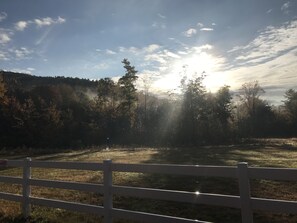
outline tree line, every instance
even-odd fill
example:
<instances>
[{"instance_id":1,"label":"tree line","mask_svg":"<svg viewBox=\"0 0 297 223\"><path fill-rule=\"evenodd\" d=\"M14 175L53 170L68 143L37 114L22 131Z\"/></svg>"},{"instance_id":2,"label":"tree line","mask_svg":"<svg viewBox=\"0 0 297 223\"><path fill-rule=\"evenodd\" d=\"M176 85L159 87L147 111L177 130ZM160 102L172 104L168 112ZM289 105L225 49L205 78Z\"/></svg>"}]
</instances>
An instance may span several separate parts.
<instances>
[{"instance_id":1,"label":"tree line","mask_svg":"<svg viewBox=\"0 0 297 223\"><path fill-rule=\"evenodd\" d=\"M273 106L261 98L265 92L257 81L244 83L236 96L231 92L229 86L223 86L215 93L209 93L203 83L204 74L191 80L185 77L181 79L180 93L173 96L159 97L149 92L148 87L141 91L136 89L137 71L126 58L122 61L126 73L116 82L109 78L104 78L97 81L82 80L77 78L54 77L38 78L28 75L17 75L7 72L1 71L0 78L0 143L1 147L18 147L22 146L38 148L63 147L76 147L107 144L107 138L110 144L157 146L188 146L206 144L225 143L248 137L291 137L297 135L297 91L289 88L284 95L284 100L281 106Z\"/></svg>"}]
</instances>

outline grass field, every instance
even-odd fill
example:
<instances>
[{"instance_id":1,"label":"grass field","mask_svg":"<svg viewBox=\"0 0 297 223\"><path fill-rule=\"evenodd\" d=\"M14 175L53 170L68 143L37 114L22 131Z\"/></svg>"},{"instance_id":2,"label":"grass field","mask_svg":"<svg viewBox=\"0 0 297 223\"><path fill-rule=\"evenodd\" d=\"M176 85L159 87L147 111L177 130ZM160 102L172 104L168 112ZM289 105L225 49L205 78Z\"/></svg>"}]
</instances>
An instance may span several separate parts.
<instances>
[{"instance_id":1,"label":"grass field","mask_svg":"<svg viewBox=\"0 0 297 223\"><path fill-rule=\"evenodd\" d=\"M208 146L196 148L115 148L108 151L98 148L70 151L44 151L37 154L32 151L25 149L14 151L0 150L0 159L19 159L29 156L37 160L78 161L96 161L101 162L106 159L111 159L117 163L155 163L221 165L235 165L239 162L246 161L251 166L297 168L297 139L259 139L234 145L214 146ZM214 193L238 195L238 181L226 178L184 177L156 174L120 173L113 173L113 184L122 185L136 186L193 191L199 191L205 193ZM236 209L218 207L214 206L197 205L115 196L114 201L114 207L190 218L213 222L241 222L240 211ZM252 196L256 197L291 200L297 201L297 182L284 182L261 180L253 180L251 184ZM36 206L32 206L32 216L30 222L101 222L101 218L85 214L79 214L58 209L47 208ZM33 178L83 182L102 183L103 178L101 172L50 169L50 170L34 168L31 173ZM31 187L33 196L102 205L102 196L98 194L66 190L37 187ZM0 222L22 222L20 215L20 204L6 201L0 200ZM256 212L254 222L267 223L286 222L290 223L297 222L297 215L276 213ZM0 192L6 192L21 193L21 186L0 183ZM18 168L0 169L0 175L21 176L22 170ZM123 220L117 222L129 222Z\"/></svg>"}]
</instances>

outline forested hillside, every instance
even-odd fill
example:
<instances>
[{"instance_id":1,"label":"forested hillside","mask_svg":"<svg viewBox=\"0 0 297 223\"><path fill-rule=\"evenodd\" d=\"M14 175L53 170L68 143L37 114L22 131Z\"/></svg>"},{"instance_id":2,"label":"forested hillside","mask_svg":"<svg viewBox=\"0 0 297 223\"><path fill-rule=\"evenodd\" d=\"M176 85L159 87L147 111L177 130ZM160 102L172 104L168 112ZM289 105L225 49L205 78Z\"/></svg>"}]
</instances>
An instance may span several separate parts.
<instances>
[{"instance_id":1,"label":"forested hillside","mask_svg":"<svg viewBox=\"0 0 297 223\"><path fill-rule=\"evenodd\" d=\"M283 105L276 107L269 104L260 97L265 93L258 82L243 83L242 87L237 95L231 94L229 86L222 86L216 93L208 93L203 83L204 77L203 75L193 80L181 79L180 93L174 96L159 97L146 89L141 91L136 89L137 71L126 58L123 62L126 73L116 82L109 78L104 78L97 81L92 81L84 79L59 77L40 77L24 74L1 71L0 78L0 145L7 147L18 147L22 146L38 148L59 147L76 147L105 144L162 145L190 145L222 143L248 137L289 137L297 135L297 91L289 88L284 97Z\"/></svg>"}]
</instances>

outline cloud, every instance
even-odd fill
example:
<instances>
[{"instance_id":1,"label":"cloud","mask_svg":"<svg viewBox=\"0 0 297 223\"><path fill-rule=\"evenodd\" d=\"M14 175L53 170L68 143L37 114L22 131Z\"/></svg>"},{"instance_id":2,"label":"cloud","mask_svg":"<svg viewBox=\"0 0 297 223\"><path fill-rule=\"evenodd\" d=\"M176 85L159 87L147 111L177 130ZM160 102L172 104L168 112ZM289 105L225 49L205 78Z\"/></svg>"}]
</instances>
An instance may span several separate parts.
<instances>
[{"instance_id":1,"label":"cloud","mask_svg":"<svg viewBox=\"0 0 297 223\"><path fill-rule=\"evenodd\" d=\"M35 71L37 69L30 67L28 67L27 70L31 71Z\"/></svg>"},{"instance_id":2,"label":"cloud","mask_svg":"<svg viewBox=\"0 0 297 223\"><path fill-rule=\"evenodd\" d=\"M202 45L198 47L194 47L191 49L195 50L196 53L201 53L201 52L213 49L213 46L208 44L203 44L205 45Z\"/></svg>"},{"instance_id":3,"label":"cloud","mask_svg":"<svg viewBox=\"0 0 297 223\"><path fill-rule=\"evenodd\" d=\"M66 22L66 19L59 16L58 18L54 19L50 17L40 18L32 20L23 21L23 20L16 22L14 28L18 31L24 31L30 24L34 24L35 25L39 28L45 27L46 26L50 26L56 24L61 24Z\"/></svg>"},{"instance_id":4,"label":"cloud","mask_svg":"<svg viewBox=\"0 0 297 223\"><path fill-rule=\"evenodd\" d=\"M5 44L9 42L10 41L11 41L10 35L7 33L1 31L3 30L0 30L0 44Z\"/></svg>"},{"instance_id":5,"label":"cloud","mask_svg":"<svg viewBox=\"0 0 297 223\"><path fill-rule=\"evenodd\" d=\"M268 14L270 14L273 10L274 9L270 9L265 12Z\"/></svg>"},{"instance_id":6,"label":"cloud","mask_svg":"<svg viewBox=\"0 0 297 223\"><path fill-rule=\"evenodd\" d=\"M39 27L49 26L55 24L61 24L66 22L66 19L59 17L56 19L51 18L49 17L45 17L47 18L38 19L34 19L34 23Z\"/></svg>"},{"instance_id":7,"label":"cloud","mask_svg":"<svg viewBox=\"0 0 297 223\"><path fill-rule=\"evenodd\" d=\"M152 25L153 28L162 29L166 29L166 24L163 22L154 22Z\"/></svg>"},{"instance_id":8,"label":"cloud","mask_svg":"<svg viewBox=\"0 0 297 223\"><path fill-rule=\"evenodd\" d=\"M189 54L185 51L178 51L177 53L181 55L186 55Z\"/></svg>"},{"instance_id":9,"label":"cloud","mask_svg":"<svg viewBox=\"0 0 297 223\"><path fill-rule=\"evenodd\" d=\"M66 22L66 19L59 16L57 20L56 19L56 23L61 24Z\"/></svg>"},{"instance_id":10,"label":"cloud","mask_svg":"<svg viewBox=\"0 0 297 223\"><path fill-rule=\"evenodd\" d=\"M286 14L290 13L289 12L289 8L291 4L290 2L287 2L283 4L281 8L281 12L282 11Z\"/></svg>"},{"instance_id":11,"label":"cloud","mask_svg":"<svg viewBox=\"0 0 297 223\"><path fill-rule=\"evenodd\" d=\"M28 23L27 21L20 21L15 24L15 29L19 31L22 31L27 27Z\"/></svg>"},{"instance_id":12,"label":"cloud","mask_svg":"<svg viewBox=\"0 0 297 223\"><path fill-rule=\"evenodd\" d=\"M183 35L187 37L191 37L195 35L196 33L197 35L197 30L193 28L191 28L189 29L181 34L183 34Z\"/></svg>"},{"instance_id":13,"label":"cloud","mask_svg":"<svg viewBox=\"0 0 297 223\"><path fill-rule=\"evenodd\" d=\"M213 26L214 26L218 25L215 23L210 24Z\"/></svg>"},{"instance_id":14,"label":"cloud","mask_svg":"<svg viewBox=\"0 0 297 223\"><path fill-rule=\"evenodd\" d=\"M213 31L215 29L211 28L201 28L200 31Z\"/></svg>"},{"instance_id":15,"label":"cloud","mask_svg":"<svg viewBox=\"0 0 297 223\"><path fill-rule=\"evenodd\" d=\"M165 16L160 13L158 13L158 17L160 17L162 19L166 19L166 16Z\"/></svg>"},{"instance_id":16,"label":"cloud","mask_svg":"<svg viewBox=\"0 0 297 223\"><path fill-rule=\"evenodd\" d=\"M148 45L142 48L138 48L133 46L129 47L118 47L118 51L121 53L136 55L138 55L150 53L154 52L159 49L161 48L161 46L157 44L151 44L149 45Z\"/></svg>"},{"instance_id":17,"label":"cloud","mask_svg":"<svg viewBox=\"0 0 297 223\"><path fill-rule=\"evenodd\" d=\"M161 14L161 13L156 14L158 15L158 16L157 20L159 21L154 21L151 26L156 29L166 29L167 27L165 22L166 16Z\"/></svg>"},{"instance_id":18,"label":"cloud","mask_svg":"<svg viewBox=\"0 0 297 223\"><path fill-rule=\"evenodd\" d=\"M11 36L15 35L14 34L14 32L12 30L8 29L0 28L0 44L4 45L11 41Z\"/></svg>"},{"instance_id":19,"label":"cloud","mask_svg":"<svg viewBox=\"0 0 297 223\"><path fill-rule=\"evenodd\" d=\"M19 69L21 68L13 68L8 71L10 71L18 73L32 74L32 71L36 70L33 68L29 68L31 67L27 68L21 69L23 68ZM35 70L32 70L33 69Z\"/></svg>"},{"instance_id":20,"label":"cloud","mask_svg":"<svg viewBox=\"0 0 297 223\"><path fill-rule=\"evenodd\" d=\"M151 53L161 48L160 47L158 44L152 44L146 47L144 47L144 51L148 53Z\"/></svg>"},{"instance_id":21,"label":"cloud","mask_svg":"<svg viewBox=\"0 0 297 223\"><path fill-rule=\"evenodd\" d=\"M145 62L146 61L157 62L160 64L164 64L166 63L166 59L164 59L164 55L163 55L159 53L154 53L156 54L149 54L144 57Z\"/></svg>"},{"instance_id":22,"label":"cloud","mask_svg":"<svg viewBox=\"0 0 297 223\"><path fill-rule=\"evenodd\" d=\"M9 60L9 56L8 56L7 52L0 51L0 61L8 61Z\"/></svg>"},{"instance_id":23,"label":"cloud","mask_svg":"<svg viewBox=\"0 0 297 223\"><path fill-rule=\"evenodd\" d=\"M107 49L106 52L106 54L111 55L115 55L116 53L117 52Z\"/></svg>"},{"instance_id":24,"label":"cloud","mask_svg":"<svg viewBox=\"0 0 297 223\"><path fill-rule=\"evenodd\" d=\"M0 60L6 61L15 60L31 59L31 55L35 52L33 50L29 49L26 47L22 47L18 48L11 48L2 50L2 52L0 49Z\"/></svg>"},{"instance_id":25,"label":"cloud","mask_svg":"<svg viewBox=\"0 0 297 223\"><path fill-rule=\"evenodd\" d=\"M168 57L175 58L177 59L181 58L179 55L174 53L167 50L164 50L163 53Z\"/></svg>"},{"instance_id":26,"label":"cloud","mask_svg":"<svg viewBox=\"0 0 297 223\"><path fill-rule=\"evenodd\" d=\"M130 53L135 55L140 53L140 49L136 47L132 47L134 46L127 48L126 49L125 47L123 52L125 52Z\"/></svg>"},{"instance_id":27,"label":"cloud","mask_svg":"<svg viewBox=\"0 0 297 223\"><path fill-rule=\"evenodd\" d=\"M15 56L16 59L30 59L30 57L29 57L33 52L34 51L27 49L29 48L23 47L20 48L11 50L10 50Z\"/></svg>"},{"instance_id":28,"label":"cloud","mask_svg":"<svg viewBox=\"0 0 297 223\"><path fill-rule=\"evenodd\" d=\"M7 13L5 12L0 12L0 22L6 19L7 17Z\"/></svg>"},{"instance_id":29,"label":"cloud","mask_svg":"<svg viewBox=\"0 0 297 223\"><path fill-rule=\"evenodd\" d=\"M156 50L150 52L146 51L145 50L144 60L153 63L158 63L158 66L164 67L166 64L166 66L174 59L178 59L182 57L177 53L171 51L167 49L163 49L163 50L156 51ZM160 48L161 47L157 48L160 49Z\"/></svg>"},{"instance_id":30,"label":"cloud","mask_svg":"<svg viewBox=\"0 0 297 223\"><path fill-rule=\"evenodd\" d=\"M199 22L197 23L197 27L203 28L202 27L205 25Z\"/></svg>"},{"instance_id":31,"label":"cloud","mask_svg":"<svg viewBox=\"0 0 297 223\"><path fill-rule=\"evenodd\" d=\"M104 62L94 65L94 69L102 70L107 69L109 68L109 64Z\"/></svg>"}]
</instances>

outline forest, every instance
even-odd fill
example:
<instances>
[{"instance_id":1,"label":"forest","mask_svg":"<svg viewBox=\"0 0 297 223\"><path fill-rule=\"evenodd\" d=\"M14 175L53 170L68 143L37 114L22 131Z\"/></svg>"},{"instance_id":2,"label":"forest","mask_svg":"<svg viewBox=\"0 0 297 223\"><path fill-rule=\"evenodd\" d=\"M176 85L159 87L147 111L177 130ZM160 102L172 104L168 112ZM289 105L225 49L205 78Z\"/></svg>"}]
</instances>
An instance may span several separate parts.
<instances>
[{"instance_id":1,"label":"forest","mask_svg":"<svg viewBox=\"0 0 297 223\"><path fill-rule=\"evenodd\" d=\"M126 73L118 81L114 81L110 78L105 78L95 81L84 79L64 77L39 77L25 74L1 71L0 76L0 146L9 148L18 147L41 148L64 148L68 147L77 148L87 146L108 144L113 145L164 146L189 146L228 143L238 141L244 138L287 137L297 136L297 90L289 89L285 92L282 104L278 106L271 105L261 97L265 92L261 86L256 80L247 83L243 83L241 88L236 94L230 91L230 86L222 86L217 92L209 93L203 83L204 74L191 81L182 76L180 83L180 93L161 97L150 92L149 85L145 85L144 89L138 90L136 86L137 71L127 58L122 61Z\"/></svg>"}]
</instances>

